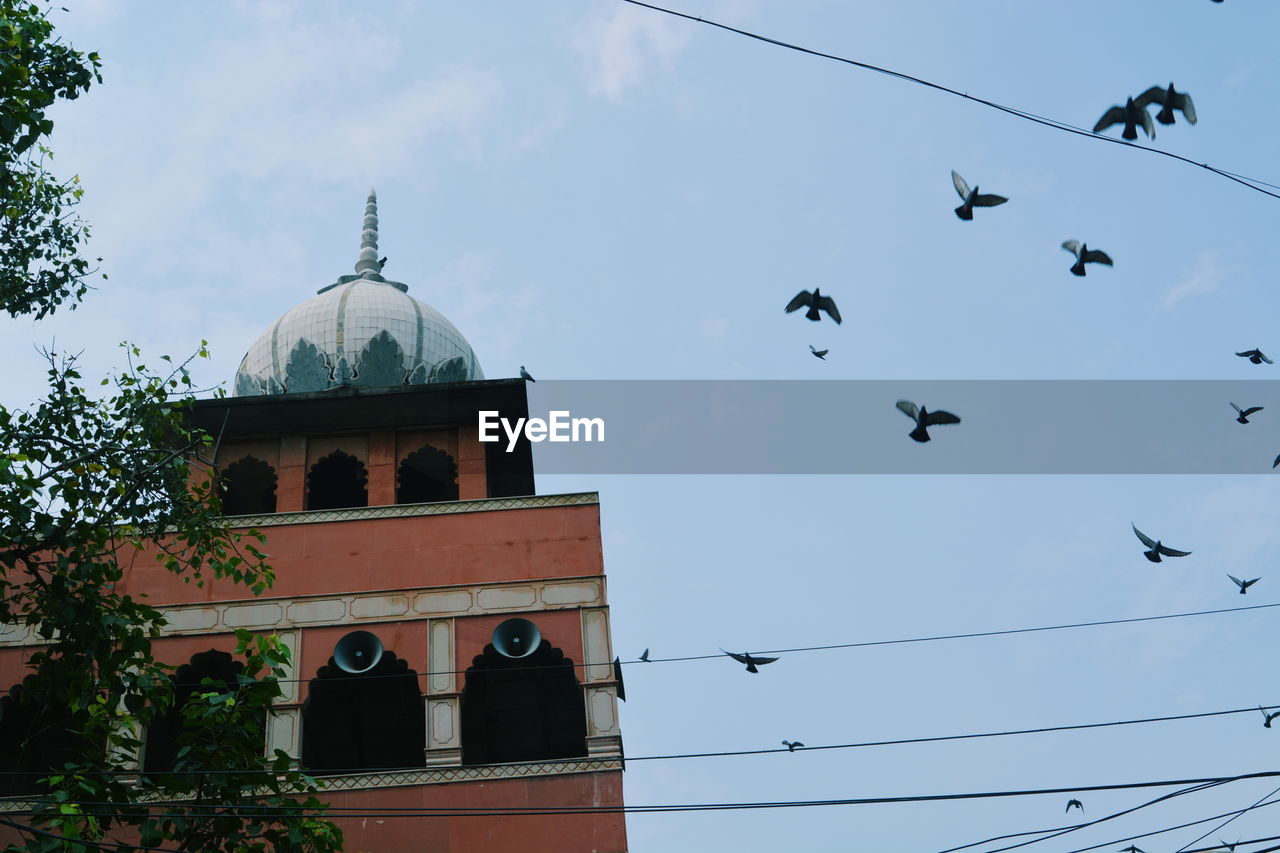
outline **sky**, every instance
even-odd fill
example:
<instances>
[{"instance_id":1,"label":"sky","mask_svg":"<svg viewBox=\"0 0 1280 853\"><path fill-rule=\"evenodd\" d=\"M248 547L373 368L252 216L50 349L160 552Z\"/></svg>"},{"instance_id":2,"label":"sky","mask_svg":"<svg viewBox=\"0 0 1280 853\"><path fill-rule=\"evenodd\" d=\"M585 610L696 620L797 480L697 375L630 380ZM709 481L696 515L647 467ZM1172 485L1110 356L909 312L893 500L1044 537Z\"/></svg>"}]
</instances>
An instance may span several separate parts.
<instances>
[{"instance_id":1,"label":"sky","mask_svg":"<svg viewBox=\"0 0 1280 853\"><path fill-rule=\"evenodd\" d=\"M1256 383L1254 423L1205 430L1206 443L1275 435L1255 474L539 475L540 493L599 490L614 647L624 660L778 649L1140 617L1280 601L1279 485L1267 465L1280 448L1278 366L1252 365L1232 353L1257 346L1279 357L1276 223L1280 202L1185 163L1039 126L958 97L615 1L162 4L64 0L54 24L75 47L102 53L104 84L54 111L54 169L81 177L94 254L108 275L77 309L40 322L0 319L1 404L26 406L43 392L39 346L79 353L88 381L123 366L120 340L179 358L208 340L213 357L194 368L201 386L229 383L247 346L282 313L353 268L366 192L376 187L386 270L465 334L489 378L516 377L521 363L546 380L1226 380ZM641 761L642 756L917 738L1144 718L1278 704L1275 610L1060 631L790 654L753 676L727 659L629 665L622 715L628 804L743 803L1078 787L1276 771L1280 736L1253 714L999 738L751 756ZM681 0L681 11L944 84L972 95L1087 128L1111 105L1170 80L1194 97L1199 124L1159 125L1152 146L1279 185L1278 6L1271 0L1079 0L1068 7L1010 0L793 1ZM995 799L628 816L632 852L937 851L995 836L1080 822L1059 794ZM1179 850L1217 822L1129 842L1127 837L1249 806L1280 784L1266 778L1222 785L1026 848ZM917 455L956 453L968 424L938 428L930 445L911 445L908 422L888 409L884 425ZM796 291L818 287L838 300L843 325L782 313ZM1088 820L1143 803L1166 788L1079 793ZM960 222L949 171L1010 202ZM1275 835L1275 814L1259 808L1218 832L1225 841ZM1116 263L1071 276L1067 238L1107 251ZM1149 564L1130 524L1193 556ZM1053 409L1008 400L1009 419L1053 419ZM1155 428L1179 414L1134 406ZM1263 578L1242 598L1226 575Z\"/></svg>"}]
</instances>

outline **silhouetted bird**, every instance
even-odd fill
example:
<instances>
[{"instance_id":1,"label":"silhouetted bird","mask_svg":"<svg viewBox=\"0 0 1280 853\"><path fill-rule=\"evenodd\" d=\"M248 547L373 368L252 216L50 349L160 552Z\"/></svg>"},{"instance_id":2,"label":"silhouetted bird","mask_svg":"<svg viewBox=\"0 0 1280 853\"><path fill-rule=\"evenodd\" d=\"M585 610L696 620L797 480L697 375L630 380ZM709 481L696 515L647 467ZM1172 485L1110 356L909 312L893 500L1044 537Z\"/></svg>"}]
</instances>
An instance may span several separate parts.
<instances>
[{"instance_id":1,"label":"silhouetted bird","mask_svg":"<svg viewBox=\"0 0 1280 853\"><path fill-rule=\"evenodd\" d=\"M1118 853L1146 853L1142 850L1133 845L1129 845L1131 846L1125 848L1121 848Z\"/></svg>"},{"instance_id":2,"label":"silhouetted bird","mask_svg":"<svg viewBox=\"0 0 1280 853\"><path fill-rule=\"evenodd\" d=\"M1082 814L1084 810L1082 803L1077 799L1070 799L1067 804L1065 811L1069 812L1070 808L1075 807L1081 810Z\"/></svg>"},{"instance_id":3,"label":"silhouetted bird","mask_svg":"<svg viewBox=\"0 0 1280 853\"><path fill-rule=\"evenodd\" d=\"M786 313L791 313L803 307L810 308L804 316L811 321L820 321L819 311L826 311L830 318L838 324L842 322L840 314L833 299L829 296L822 296L818 287L811 293L806 290L801 291L790 301L784 309Z\"/></svg>"},{"instance_id":4,"label":"silhouetted bird","mask_svg":"<svg viewBox=\"0 0 1280 853\"><path fill-rule=\"evenodd\" d=\"M928 412L926 407L918 407L912 401L900 400L895 404L898 409L916 422L916 427L909 434L911 438L918 442L927 442L932 440L927 431L927 426L957 424L961 422L959 417L945 411Z\"/></svg>"},{"instance_id":5,"label":"silhouetted bird","mask_svg":"<svg viewBox=\"0 0 1280 853\"><path fill-rule=\"evenodd\" d=\"M1271 724L1273 720L1280 716L1280 711L1273 713L1269 713L1261 706L1259 706L1259 710L1264 714L1264 727L1271 728Z\"/></svg>"},{"instance_id":6,"label":"silhouetted bird","mask_svg":"<svg viewBox=\"0 0 1280 853\"><path fill-rule=\"evenodd\" d=\"M1134 104L1143 108L1155 102L1163 107L1155 117L1158 122L1165 125L1170 125L1175 123L1174 111L1181 111L1188 123L1195 125L1197 120L1194 105L1188 93L1178 93L1171 82L1167 89L1157 86L1153 86L1139 96Z\"/></svg>"},{"instance_id":7,"label":"silhouetted bird","mask_svg":"<svg viewBox=\"0 0 1280 853\"><path fill-rule=\"evenodd\" d=\"M529 382L537 382L528 372L525 367L521 364L519 373L521 378Z\"/></svg>"},{"instance_id":8,"label":"silhouetted bird","mask_svg":"<svg viewBox=\"0 0 1280 853\"><path fill-rule=\"evenodd\" d=\"M1263 407L1257 406L1242 410L1236 403L1232 402L1230 404L1238 414L1236 421L1242 424L1249 424L1248 417L1255 413L1263 410Z\"/></svg>"},{"instance_id":9,"label":"silhouetted bird","mask_svg":"<svg viewBox=\"0 0 1280 853\"><path fill-rule=\"evenodd\" d=\"M722 652L737 661L746 665L747 672L758 673L757 666L760 666L777 661L780 658L774 657L761 657L753 656L748 653L736 654L738 653L731 653L721 649Z\"/></svg>"},{"instance_id":10,"label":"silhouetted bird","mask_svg":"<svg viewBox=\"0 0 1280 853\"><path fill-rule=\"evenodd\" d=\"M1280 466L1280 455L1278 455L1273 463L1273 469L1274 469L1278 466Z\"/></svg>"},{"instance_id":11,"label":"silhouetted bird","mask_svg":"<svg viewBox=\"0 0 1280 853\"><path fill-rule=\"evenodd\" d=\"M1092 129L1094 133L1099 133L1113 125L1121 123L1125 126L1121 136L1127 140L1137 140L1137 127L1141 126L1149 138L1154 139L1156 134L1154 125L1145 107L1129 97L1124 107L1113 106L1105 112Z\"/></svg>"},{"instance_id":12,"label":"silhouetted bird","mask_svg":"<svg viewBox=\"0 0 1280 853\"><path fill-rule=\"evenodd\" d=\"M971 190L965 180L956 172L952 169L951 174L954 186L962 201L962 205L954 209L956 214L961 219L966 221L973 220L973 207L991 207L1000 205L1007 202L1007 198L992 194L979 194L976 186Z\"/></svg>"},{"instance_id":13,"label":"silhouetted bird","mask_svg":"<svg viewBox=\"0 0 1280 853\"><path fill-rule=\"evenodd\" d=\"M819 350L815 349L813 345L809 345L810 350L814 356L822 360L825 360L825 356L829 353L829 349Z\"/></svg>"},{"instance_id":14,"label":"silhouetted bird","mask_svg":"<svg viewBox=\"0 0 1280 853\"><path fill-rule=\"evenodd\" d=\"M801 742L793 742L786 740L780 742L790 750L788 751L794 752L796 748L803 748L805 745Z\"/></svg>"},{"instance_id":15,"label":"silhouetted bird","mask_svg":"<svg viewBox=\"0 0 1280 853\"><path fill-rule=\"evenodd\" d=\"M1143 554L1151 562L1161 562L1161 555L1172 557L1180 557L1189 555L1192 552L1181 551L1173 549L1163 545L1160 541L1151 539L1133 526L1133 530L1142 543L1150 549Z\"/></svg>"},{"instance_id":16,"label":"silhouetted bird","mask_svg":"<svg viewBox=\"0 0 1280 853\"><path fill-rule=\"evenodd\" d=\"M1239 594L1246 594L1247 588L1257 582L1261 577L1250 580L1244 581L1228 574L1228 576L1239 588Z\"/></svg>"},{"instance_id":17,"label":"silhouetted bird","mask_svg":"<svg viewBox=\"0 0 1280 853\"><path fill-rule=\"evenodd\" d=\"M1239 843L1239 839L1236 843L1228 844L1220 839L1219 840L1222 845L1223 849L1228 851L1228 853L1233 853ZM1215 0L1215 2L1220 2L1223 0Z\"/></svg>"},{"instance_id":18,"label":"silhouetted bird","mask_svg":"<svg viewBox=\"0 0 1280 853\"><path fill-rule=\"evenodd\" d=\"M388 259L386 255L379 260L379 269L385 266Z\"/></svg>"},{"instance_id":19,"label":"silhouetted bird","mask_svg":"<svg viewBox=\"0 0 1280 853\"><path fill-rule=\"evenodd\" d=\"M1254 349L1236 353L1236 356L1248 358L1251 363L1256 364L1264 363L1271 364L1274 362L1259 350L1261 349Z\"/></svg>"},{"instance_id":20,"label":"silhouetted bird","mask_svg":"<svg viewBox=\"0 0 1280 853\"><path fill-rule=\"evenodd\" d=\"M1086 276L1085 263L1096 263L1113 266L1112 260L1106 253L1099 250L1089 250L1087 245L1073 239L1063 242L1062 248L1074 254L1077 260L1070 270L1076 276Z\"/></svg>"},{"instance_id":21,"label":"silhouetted bird","mask_svg":"<svg viewBox=\"0 0 1280 853\"><path fill-rule=\"evenodd\" d=\"M650 651L647 647L639 658L640 661L647 662L651 662L649 658Z\"/></svg>"}]
</instances>

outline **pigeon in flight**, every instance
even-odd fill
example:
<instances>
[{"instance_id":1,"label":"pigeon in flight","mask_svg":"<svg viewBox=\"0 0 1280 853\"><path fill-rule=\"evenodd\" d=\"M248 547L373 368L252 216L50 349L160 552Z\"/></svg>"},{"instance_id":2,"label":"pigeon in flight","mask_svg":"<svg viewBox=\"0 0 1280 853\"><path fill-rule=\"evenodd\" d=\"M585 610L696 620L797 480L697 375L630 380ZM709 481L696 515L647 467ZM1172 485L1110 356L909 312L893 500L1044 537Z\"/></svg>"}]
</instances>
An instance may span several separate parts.
<instances>
[{"instance_id":1,"label":"pigeon in flight","mask_svg":"<svg viewBox=\"0 0 1280 853\"><path fill-rule=\"evenodd\" d=\"M1093 128L1093 133L1100 133L1115 124L1124 124L1124 129L1121 136L1127 140L1137 140L1137 127L1141 126L1149 138L1154 139L1156 135L1154 124L1144 105L1138 104L1133 97L1128 97L1125 107L1113 106L1104 113Z\"/></svg>"},{"instance_id":2,"label":"pigeon in flight","mask_svg":"<svg viewBox=\"0 0 1280 853\"><path fill-rule=\"evenodd\" d=\"M927 426L957 424L961 422L960 418L949 412L941 411L928 412L926 407L917 407L915 403L905 400L898 400L895 405L898 409L916 422L916 427L909 434L911 438L918 442L927 442L932 440L927 431Z\"/></svg>"},{"instance_id":3,"label":"pigeon in flight","mask_svg":"<svg viewBox=\"0 0 1280 853\"><path fill-rule=\"evenodd\" d=\"M1087 245L1073 239L1063 242L1062 248L1074 254L1077 260L1070 270L1076 276L1086 276L1085 263L1098 263L1113 267L1113 261L1106 253L1099 250L1090 250Z\"/></svg>"},{"instance_id":4,"label":"pigeon in flight","mask_svg":"<svg viewBox=\"0 0 1280 853\"><path fill-rule=\"evenodd\" d=\"M969 221L973 219L973 207L992 207L1000 205L1008 201L1005 197L992 194L979 194L976 186L970 189L966 181L956 172L952 169L951 174L954 187L962 200L962 204L954 210L956 214L962 220Z\"/></svg>"},{"instance_id":5,"label":"pigeon in flight","mask_svg":"<svg viewBox=\"0 0 1280 853\"><path fill-rule=\"evenodd\" d=\"M645 662L651 662L649 658L650 651L647 647L641 655L640 654L639 660Z\"/></svg>"},{"instance_id":6,"label":"pigeon in flight","mask_svg":"<svg viewBox=\"0 0 1280 853\"><path fill-rule=\"evenodd\" d=\"M808 346L814 356L822 360L825 360L825 356L829 353L829 349L818 350L811 345Z\"/></svg>"},{"instance_id":7,"label":"pigeon in flight","mask_svg":"<svg viewBox=\"0 0 1280 853\"><path fill-rule=\"evenodd\" d=\"M1180 557L1189 555L1192 552L1179 551L1163 545L1160 541L1154 540L1144 534L1133 525L1133 530L1142 543L1150 549L1143 554L1150 562L1161 562L1161 555L1172 557Z\"/></svg>"},{"instance_id":8,"label":"pigeon in flight","mask_svg":"<svg viewBox=\"0 0 1280 853\"><path fill-rule=\"evenodd\" d=\"M1171 82L1167 88L1153 86L1143 93L1134 101L1135 105L1144 108L1153 103L1160 104L1162 108L1155 118L1160 124L1171 125L1175 123L1174 111L1181 111L1188 123L1195 125L1197 120L1194 105L1189 95L1185 92L1180 93L1175 90L1174 86Z\"/></svg>"},{"instance_id":9,"label":"pigeon in flight","mask_svg":"<svg viewBox=\"0 0 1280 853\"><path fill-rule=\"evenodd\" d=\"M804 316L811 321L820 321L819 311L826 311L830 318L838 324L842 322L841 316L833 299L829 296L820 295L820 288L815 288L813 292L803 290L794 297L784 309L786 313L791 313L803 307L810 308Z\"/></svg>"},{"instance_id":10,"label":"pigeon in flight","mask_svg":"<svg viewBox=\"0 0 1280 853\"><path fill-rule=\"evenodd\" d=\"M1236 421L1242 424L1249 424L1248 417L1255 413L1263 410L1263 407L1257 406L1242 410L1236 403L1232 402L1230 404L1238 414Z\"/></svg>"},{"instance_id":11,"label":"pigeon in flight","mask_svg":"<svg viewBox=\"0 0 1280 853\"><path fill-rule=\"evenodd\" d=\"M794 742L786 740L781 741L782 745L786 746L790 752L794 752L798 748L803 748L805 745L801 742Z\"/></svg>"},{"instance_id":12,"label":"pigeon in flight","mask_svg":"<svg viewBox=\"0 0 1280 853\"><path fill-rule=\"evenodd\" d=\"M1259 710L1264 714L1264 727L1271 728L1271 722L1280 716L1280 711L1273 713L1268 713L1265 708L1259 705Z\"/></svg>"},{"instance_id":13,"label":"pigeon in flight","mask_svg":"<svg viewBox=\"0 0 1280 853\"><path fill-rule=\"evenodd\" d=\"M758 673L757 665L763 665L777 661L780 658L774 657L763 657L753 656L748 653L736 654L738 653L731 653L721 649L722 652L737 661L746 665L747 672Z\"/></svg>"},{"instance_id":14,"label":"pigeon in flight","mask_svg":"<svg viewBox=\"0 0 1280 853\"><path fill-rule=\"evenodd\" d=\"M1236 353L1236 356L1248 358L1251 363L1256 364L1266 363L1269 364L1275 363L1258 349L1254 349Z\"/></svg>"},{"instance_id":15,"label":"pigeon in flight","mask_svg":"<svg viewBox=\"0 0 1280 853\"><path fill-rule=\"evenodd\" d=\"M1068 812L1073 807L1079 808L1083 814L1083 810L1084 811L1082 803L1077 799L1072 798L1068 801L1065 812Z\"/></svg>"},{"instance_id":16,"label":"pigeon in flight","mask_svg":"<svg viewBox=\"0 0 1280 853\"><path fill-rule=\"evenodd\" d=\"M519 373L521 378L529 382L536 382L536 380L529 374L524 365L521 365Z\"/></svg>"},{"instance_id":17,"label":"pigeon in flight","mask_svg":"<svg viewBox=\"0 0 1280 853\"><path fill-rule=\"evenodd\" d=\"M1243 595L1247 593L1247 588L1257 582L1261 577L1250 580L1244 581L1228 574L1228 576L1239 588L1239 593Z\"/></svg>"}]
</instances>

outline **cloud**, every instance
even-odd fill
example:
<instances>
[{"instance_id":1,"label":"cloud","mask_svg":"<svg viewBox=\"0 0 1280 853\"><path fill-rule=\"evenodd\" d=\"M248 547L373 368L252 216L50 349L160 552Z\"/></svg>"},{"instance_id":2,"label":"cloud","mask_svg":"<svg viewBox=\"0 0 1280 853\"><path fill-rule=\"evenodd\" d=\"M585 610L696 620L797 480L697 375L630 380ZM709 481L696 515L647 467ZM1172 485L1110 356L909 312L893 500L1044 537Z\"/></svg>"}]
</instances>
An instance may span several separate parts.
<instances>
[{"instance_id":1,"label":"cloud","mask_svg":"<svg viewBox=\"0 0 1280 853\"><path fill-rule=\"evenodd\" d=\"M1203 251L1199 255L1193 269L1181 281L1170 288L1165 294L1163 306L1167 311L1183 299L1189 296L1217 291L1221 286L1224 278L1230 270L1218 263L1219 252Z\"/></svg>"},{"instance_id":2,"label":"cloud","mask_svg":"<svg viewBox=\"0 0 1280 853\"><path fill-rule=\"evenodd\" d=\"M586 57L588 68L588 92L615 102L621 101L627 90L637 85L655 63L668 70L676 56L692 37L687 23L650 11L630 6L617 5L605 13L595 15L586 22L574 39L575 47Z\"/></svg>"}]
</instances>

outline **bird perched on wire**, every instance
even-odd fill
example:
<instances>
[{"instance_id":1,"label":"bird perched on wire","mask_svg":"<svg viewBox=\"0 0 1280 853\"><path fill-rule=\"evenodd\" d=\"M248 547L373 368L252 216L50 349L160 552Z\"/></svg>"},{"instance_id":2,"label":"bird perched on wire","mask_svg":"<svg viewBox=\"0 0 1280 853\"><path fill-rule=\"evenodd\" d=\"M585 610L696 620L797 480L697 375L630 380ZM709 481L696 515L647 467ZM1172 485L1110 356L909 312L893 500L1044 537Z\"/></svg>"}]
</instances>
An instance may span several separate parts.
<instances>
[{"instance_id":1,"label":"bird perched on wire","mask_svg":"<svg viewBox=\"0 0 1280 853\"><path fill-rule=\"evenodd\" d=\"M519 373L520 377L526 381L531 382L536 382L536 380L529 374L524 365L521 365Z\"/></svg>"},{"instance_id":2,"label":"bird perched on wire","mask_svg":"<svg viewBox=\"0 0 1280 853\"><path fill-rule=\"evenodd\" d=\"M645 662L651 662L649 658L650 650L649 648L646 648L642 654L640 655L639 660Z\"/></svg>"},{"instance_id":3,"label":"bird perched on wire","mask_svg":"<svg viewBox=\"0 0 1280 853\"><path fill-rule=\"evenodd\" d=\"M912 401L900 400L895 404L898 409L916 422L916 426L909 434L911 438L918 442L927 442L932 440L927 431L927 426L957 424L961 422L960 418L951 413L944 411L929 412L926 407L918 407Z\"/></svg>"},{"instance_id":4,"label":"bird perched on wire","mask_svg":"<svg viewBox=\"0 0 1280 853\"><path fill-rule=\"evenodd\" d=\"M829 351L829 349L817 350L813 345L809 345L809 348L814 356L821 360L825 360L825 358Z\"/></svg>"},{"instance_id":5,"label":"bird perched on wire","mask_svg":"<svg viewBox=\"0 0 1280 853\"><path fill-rule=\"evenodd\" d=\"M1077 260L1070 270L1076 276L1086 276L1085 263L1097 263L1113 267L1113 261L1106 253L1100 250L1092 250L1077 240L1071 239L1062 243L1062 248L1074 254Z\"/></svg>"},{"instance_id":6,"label":"bird perched on wire","mask_svg":"<svg viewBox=\"0 0 1280 853\"><path fill-rule=\"evenodd\" d=\"M1172 81L1167 88L1156 86L1151 87L1134 100L1134 104L1143 108L1153 103L1159 104L1163 107L1155 117L1156 121L1165 125L1171 125L1175 123L1174 111L1181 111L1188 123L1194 125L1197 120L1194 105L1188 93L1176 92Z\"/></svg>"},{"instance_id":7,"label":"bird perched on wire","mask_svg":"<svg viewBox=\"0 0 1280 853\"><path fill-rule=\"evenodd\" d=\"M779 657L767 657L753 656L749 653L731 653L721 649L722 652L737 661L746 665L746 671L753 673L758 673L757 666L762 666L777 661Z\"/></svg>"},{"instance_id":8,"label":"bird perched on wire","mask_svg":"<svg viewBox=\"0 0 1280 853\"><path fill-rule=\"evenodd\" d=\"M821 295L820 288L815 288L813 292L803 290L794 297L784 309L787 314L807 306L809 310L804 316L808 319L815 322L820 320L819 311L825 311L833 321L840 325L842 319L834 301L831 297Z\"/></svg>"},{"instance_id":9,"label":"bird perched on wire","mask_svg":"<svg viewBox=\"0 0 1280 853\"><path fill-rule=\"evenodd\" d=\"M1245 409L1243 409L1233 402L1229 403L1237 413L1236 422L1243 424L1249 424L1248 417L1255 413L1263 410L1262 406L1256 406Z\"/></svg>"},{"instance_id":10,"label":"bird perched on wire","mask_svg":"<svg viewBox=\"0 0 1280 853\"><path fill-rule=\"evenodd\" d=\"M1137 127L1141 126L1149 138L1154 139L1156 135L1154 124L1144 105L1141 105L1130 96L1123 107L1114 105L1105 112L1092 129L1094 133L1099 133L1115 124L1124 124L1124 129L1121 136L1127 140L1137 140Z\"/></svg>"},{"instance_id":11,"label":"bird perched on wire","mask_svg":"<svg viewBox=\"0 0 1280 853\"><path fill-rule=\"evenodd\" d=\"M1190 555L1191 552L1181 551L1164 546L1160 541L1152 539L1139 530L1131 524L1136 535L1149 550L1143 553L1150 562L1161 562L1161 556L1180 557Z\"/></svg>"},{"instance_id":12,"label":"bird perched on wire","mask_svg":"<svg viewBox=\"0 0 1280 853\"><path fill-rule=\"evenodd\" d=\"M1008 199L999 195L978 193L978 187L970 188L965 180L953 169L951 173L954 187L962 200L962 204L954 211L959 218L966 221L973 220L973 207L993 207L1006 203Z\"/></svg>"},{"instance_id":13,"label":"bird perched on wire","mask_svg":"<svg viewBox=\"0 0 1280 853\"><path fill-rule=\"evenodd\" d=\"M1130 846L1125 848L1121 848L1117 853L1146 853L1144 851L1131 844Z\"/></svg>"},{"instance_id":14,"label":"bird perched on wire","mask_svg":"<svg viewBox=\"0 0 1280 853\"><path fill-rule=\"evenodd\" d=\"M1073 798L1068 801L1065 811L1068 812L1072 807L1076 807L1083 813L1084 810L1081 801Z\"/></svg>"},{"instance_id":15,"label":"bird perched on wire","mask_svg":"<svg viewBox=\"0 0 1280 853\"><path fill-rule=\"evenodd\" d=\"M1239 594L1246 594L1248 587L1260 580L1260 577L1251 580L1243 581L1235 577L1228 574L1227 576L1239 587Z\"/></svg>"},{"instance_id":16,"label":"bird perched on wire","mask_svg":"<svg viewBox=\"0 0 1280 853\"><path fill-rule=\"evenodd\" d=\"M1262 713L1264 717L1264 727L1271 728L1271 724L1273 720L1280 716L1280 711L1273 713L1268 713L1265 708L1259 705L1259 709Z\"/></svg>"},{"instance_id":17,"label":"bird perched on wire","mask_svg":"<svg viewBox=\"0 0 1280 853\"><path fill-rule=\"evenodd\" d=\"M1273 361L1262 353L1260 349L1254 349L1235 353L1240 357L1248 358L1251 363L1256 365L1262 363L1273 364Z\"/></svg>"},{"instance_id":18,"label":"bird perched on wire","mask_svg":"<svg viewBox=\"0 0 1280 853\"><path fill-rule=\"evenodd\" d=\"M798 748L803 748L805 745L801 742L793 742L786 740L781 741L782 745L786 746L790 752L794 752Z\"/></svg>"}]
</instances>

